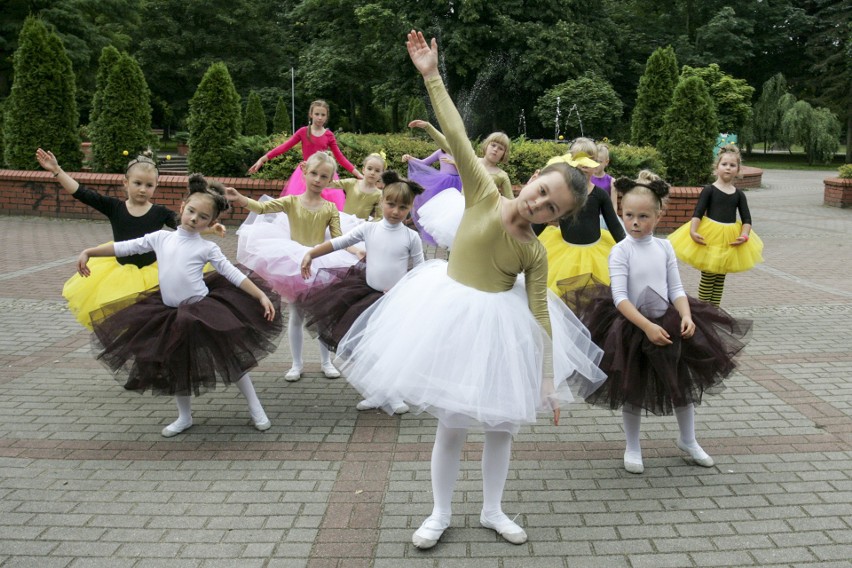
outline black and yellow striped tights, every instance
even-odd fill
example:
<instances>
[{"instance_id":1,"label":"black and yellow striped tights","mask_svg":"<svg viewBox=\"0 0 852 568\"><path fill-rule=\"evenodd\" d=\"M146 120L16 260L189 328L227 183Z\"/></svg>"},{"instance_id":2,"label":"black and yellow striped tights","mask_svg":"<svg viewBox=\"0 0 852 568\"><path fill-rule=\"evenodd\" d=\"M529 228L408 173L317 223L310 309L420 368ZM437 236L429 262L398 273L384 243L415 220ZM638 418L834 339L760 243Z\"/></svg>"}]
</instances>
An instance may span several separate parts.
<instances>
[{"instance_id":1,"label":"black and yellow striped tights","mask_svg":"<svg viewBox=\"0 0 852 568\"><path fill-rule=\"evenodd\" d=\"M698 296L700 300L708 302L720 307L720 305L724 289L725 274L720 274L705 272L702 271L699 286L699 291Z\"/></svg>"}]
</instances>

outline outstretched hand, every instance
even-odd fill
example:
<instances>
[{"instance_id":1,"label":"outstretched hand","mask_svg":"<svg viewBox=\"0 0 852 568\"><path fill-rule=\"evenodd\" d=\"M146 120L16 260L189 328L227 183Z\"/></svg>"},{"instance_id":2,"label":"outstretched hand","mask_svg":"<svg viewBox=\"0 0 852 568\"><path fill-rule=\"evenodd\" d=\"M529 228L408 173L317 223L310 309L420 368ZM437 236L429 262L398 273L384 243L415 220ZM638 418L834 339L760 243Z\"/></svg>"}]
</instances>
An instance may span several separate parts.
<instances>
[{"instance_id":1,"label":"outstretched hand","mask_svg":"<svg viewBox=\"0 0 852 568\"><path fill-rule=\"evenodd\" d=\"M42 148L38 148L36 152L36 158L42 168L52 173L56 173L60 169L56 158L52 152L43 150Z\"/></svg>"},{"instance_id":2,"label":"outstretched hand","mask_svg":"<svg viewBox=\"0 0 852 568\"><path fill-rule=\"evenodd\" d=\"M248 169L248 173L251 174L256 173L268 160L265 155L260 158Z\"/></svg>"},{"instance_id":3,"label":"outstretched hand","mask_svg":"<svg viewBox=\"0 0 852 568\"><path fill-rule=\"evenodd\" d=\"M415 66L424 78L427 78L438 74L438 48L436 39L432 37L431 44L426 41L421 31L410 30L406 44L409 55Z\"/></svg>"},{"instance_id":4,"label":"outstretched hand","mask_svg":"<svg viewBox=\"0 0 852 568\"><path fill-rule=\"evenodd\" d=\"M418 119L414 119L416 120L413 120L408 124L409 128L417 128L424 129L430 124L426 121Z\"/></svg>"},{"instance_id":5,"label":"outstretched hand","mask_svg":"<svg viewBox=\"0 0 852 568\"><path fill-rule=\"evenodd\" d=\"M245 206L244 196L240 193L233 187L226 187L224 191L224 195L227 201L231 202L235 202L243 206Z\"/></svg>"}]
</instances>

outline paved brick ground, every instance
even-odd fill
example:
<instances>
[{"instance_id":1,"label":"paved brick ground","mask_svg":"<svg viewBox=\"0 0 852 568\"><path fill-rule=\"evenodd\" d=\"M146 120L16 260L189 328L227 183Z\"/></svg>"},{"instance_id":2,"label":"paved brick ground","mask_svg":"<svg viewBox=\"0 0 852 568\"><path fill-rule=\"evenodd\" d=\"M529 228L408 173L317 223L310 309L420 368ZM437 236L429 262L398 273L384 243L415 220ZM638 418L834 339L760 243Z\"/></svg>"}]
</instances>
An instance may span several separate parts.
<instances>
[{"instance_id":1,"label":"paved brick ground","mask_svg":"<svg viewBox=\"0 0 852 568\"><path fill-rule=\"evenodd\" d=\"M698 409L698 437L719 464L710 470L691 466L674 447L675 419L650 417L642 422L646 472L640 476L627 475L620 467L623 442L619 415L577 405L556 428L544 421L518 434L504 508L528 529L530 543L514 547L478 526L481 490L479 467L480 437L473 435L467 448L451 528L437 549L423 553L410 546L410 535L430 509L429 456L435 422L427 416L392 417L353 410L359 396L344 381L321 378L314 344L308 345L306 378L292 385L281 380L289 364L286 344L252 374L274 427L263 434L253 430L236 388L205 395L194 403L195 426L184 436L165 441L158 431L174 417L173 401L127 393L90 357L87 335L66 312L59 293L81 247L110 239L106 223L0 217L0 304L3 325L0 334L0 566L77 567L367 567L459 568L733 566L852 566L852 354L849 349L852 332L852 211L822 207L822 173L767 171L763 188L748 193L758 233L766 240L765 264L748 273L730 276L723 304L738 315L755 319L754 336L724 394L708 400ZM688 290L697 291L697 272L681 268ZM232 233L224 241L225 252L233 256L236 240Z\"/></svg>"}]
</instances>

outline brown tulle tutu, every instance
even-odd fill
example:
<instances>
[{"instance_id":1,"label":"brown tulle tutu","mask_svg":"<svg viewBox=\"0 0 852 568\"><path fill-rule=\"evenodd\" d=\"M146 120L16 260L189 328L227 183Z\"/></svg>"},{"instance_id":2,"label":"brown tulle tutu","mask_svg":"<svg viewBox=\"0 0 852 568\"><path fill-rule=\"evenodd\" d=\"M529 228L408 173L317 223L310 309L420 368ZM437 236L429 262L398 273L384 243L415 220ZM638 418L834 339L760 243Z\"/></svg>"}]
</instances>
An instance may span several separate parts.
<instances>
[{"instance_id":1,"label":"brown tulle tutu","mask_svg":"<svg viewBox=\"0 0 852 568\"><path fill-rule=\"evenodd\" d=\"M575 279L560 282L564 289L563 298L588 328L594 342L605 351L600 367L607 375L607 380L599 389L586 398L586 402L614 410L628 404L640 407L653 414L670 415L676 407L700 403L704 393L715 394L724 389L723 380L736 368L735 357L744 347L751 330L752 321L737 319L714 305L688 297L692 318L696 327L695 334L688 340L680 336L680 315L669 302L650 289L646 289L636 306L643 315L666 330L673 343L667 346L657 346L650 342L645 333L623 316L614 305L610 288L585 277L588 285L583 285Z\"/></svg>"},{"instance_id":2,"label":"brown tulle tutu","mask_svg":"<svg viewBox=\"0 0 852 568\"><path fill-rule=\"evenodd\" d=\"M97 357L128 390L144 391L150 389L155 395L189 395L215 389L218 383L225 385L237 381L263 358L277 348L278 338L283 330L279 296L259 277L249 273L249 278L268 296L277 313L271 323L264 318L262 308L257 300L231 283L217 272L204 276L209 293L199 301L186 301L176 308L165 306L159 290L121 301L126 305L115 311L116 306L106 305L101 312L93 312L94 333L91 340Z\"/></svg>"},{"instance_id":3,"label":"brown tulle tutu","mask_svg":"<svg viewBox=\"0 0 852 568\"><path fill-rule=\"evenodd\" d=\"M385 294L370 287L366 280L366 264L363 260L349 268L335 268L319 269L329 275L331 284L311 289L296 302L296 306L305 314L305 327L322 342L331 351L336 351L339 342L361 314Z\"/></svg>"}]
</instances>

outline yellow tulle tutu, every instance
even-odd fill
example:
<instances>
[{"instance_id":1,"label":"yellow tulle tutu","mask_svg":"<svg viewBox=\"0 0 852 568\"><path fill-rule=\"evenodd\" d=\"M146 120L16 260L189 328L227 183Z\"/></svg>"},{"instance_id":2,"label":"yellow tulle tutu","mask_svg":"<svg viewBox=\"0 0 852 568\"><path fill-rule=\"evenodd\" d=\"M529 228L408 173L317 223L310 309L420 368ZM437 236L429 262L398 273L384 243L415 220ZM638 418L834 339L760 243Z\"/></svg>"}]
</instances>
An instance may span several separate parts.
<instances>
[{"instance_id":1,"label":"yellow tulle tutu","mask_svg":"<svg viewBox=\"0 0 852 568\"><path fill-rule=\"evenodd\" d=\"M588 245L573 245L564 241L559 227L553 226L547 226L538 237L547 251L548 267L547 286L559 295L560 290L556 282L585 274L591 274L606 285L610 283L608 263L608 256L615 242L609 231L601 229L601 238L595 243Z\"/></svg>"},{"instance_id":2,"label":"yellow tulle tutu","mask_svg":"<svg viewBox=\"0 0 852 568\"><path fill-rule=\"evenodd\" d=\"M112 257L97 257L89 259L88 266L91 272L90 276L86 277L75 274L64 283L62 294L68 302L68 307L80 323L91 330L92 323L90 314L106 305L130 296L134 296L158 285L158 274L157 263L140 268L131 264L121 265Z\"/></svg>"},{"instance_id":3,"label":"yellow tulle tutu","mask_svg":"<svg viewBox=\"0 0 852 568\"><path fill-rule=\"evenodd\" d=\"M91 313L97 310L101 310L99 318L105 315L101 309L108 304L120 306L117 302L125 298L136 298L141 292L158 287L158 270L156 262L141 269L132 264L120 265L114 257L94 257L89 259L87 265L91 273L87 278L76 273L64 283L62 294L67 301L69 309L83 326L92 331ZM214 270L208 262L204 269L205 273Z\"/></svg>"},{"instance_id":4,"label":"yellow tulle tutu","mask_svg":"<svg viewBox=\"0 0 852 568\"><path fill-rule=\"evenodd\" d=\"M682 261L704 272L723 274L747 271L762 261L763 242L754 231L750 232L749 240L738 246L730 245L741 235L742 223L720 223L703 216L697 231L705 240L706 245L697 244L690 236L690 222L686 223L668 236L678 258Z\"/></svg>"}]
</instances>

